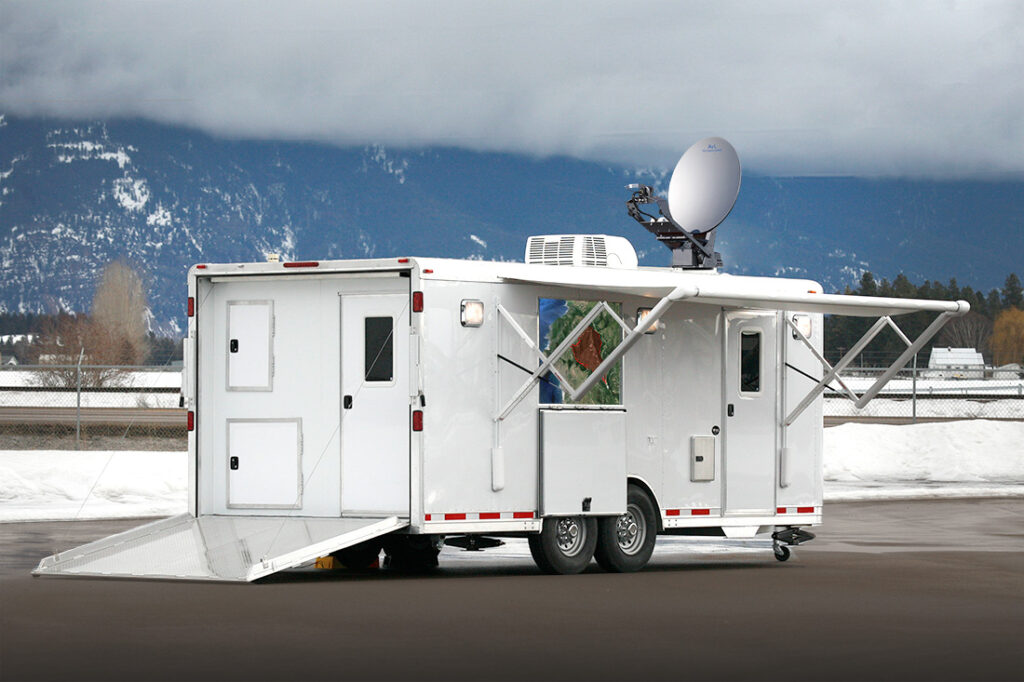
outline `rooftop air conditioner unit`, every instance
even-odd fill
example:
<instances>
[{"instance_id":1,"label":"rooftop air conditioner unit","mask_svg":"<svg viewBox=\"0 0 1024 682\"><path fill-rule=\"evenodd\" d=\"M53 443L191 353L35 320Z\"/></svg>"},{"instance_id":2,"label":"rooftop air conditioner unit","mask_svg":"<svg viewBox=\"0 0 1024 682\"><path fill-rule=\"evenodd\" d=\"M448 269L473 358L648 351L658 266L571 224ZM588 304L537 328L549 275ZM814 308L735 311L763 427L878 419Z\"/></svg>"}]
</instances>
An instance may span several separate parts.
<instances>
[{"instance_id":1,"label":"rooftop air conditioner unit","mask_svg":"<svg viewBox=\"0 0 1024 682\"><path fill-rule=\"evenodd\" d=\"M570 266L593 266L617 268L636 268L638 264L636 252L628 240L622 237L603 235L540 235L528 237L525 259L527 264L559 265Z\"/></svg>"}]
</instances>

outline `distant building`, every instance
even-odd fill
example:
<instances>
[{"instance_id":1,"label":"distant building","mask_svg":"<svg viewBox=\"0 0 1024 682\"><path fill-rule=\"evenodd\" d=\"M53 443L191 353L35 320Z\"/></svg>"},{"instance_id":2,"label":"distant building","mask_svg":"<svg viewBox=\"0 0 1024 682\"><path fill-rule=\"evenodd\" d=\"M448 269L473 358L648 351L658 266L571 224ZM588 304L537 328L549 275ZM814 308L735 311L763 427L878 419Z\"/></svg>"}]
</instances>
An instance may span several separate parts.
<instances>
[{"instance_id":1,"label":"distant building","mask_svg":"<svg viewBox=\"0 0 1024 682\"><path fill-rule=\"evenodd\" d=\"M979 379L984 378L985 365L981 353L972 348L933 347L929 359L927 377L934 378Z\"/></svg>"}]
</instances>

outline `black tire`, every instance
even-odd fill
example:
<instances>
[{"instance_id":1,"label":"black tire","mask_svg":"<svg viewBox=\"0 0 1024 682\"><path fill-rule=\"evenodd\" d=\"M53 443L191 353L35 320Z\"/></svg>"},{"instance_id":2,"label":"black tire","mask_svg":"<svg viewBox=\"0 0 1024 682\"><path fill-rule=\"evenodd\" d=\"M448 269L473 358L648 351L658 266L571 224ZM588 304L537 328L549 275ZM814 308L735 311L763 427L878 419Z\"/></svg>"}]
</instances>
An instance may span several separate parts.
<instances>
[{"instance_id":1,"label":"black tire","mask_svg":"<svg viewBox=\"0 0 1024 682\"><path fill-rule=\"evenodd\" d=\"M627 512L619 517L602 517L598 522L597 544L595 558L600 566L609 572L634 572L643 568L649 560L654 550L658 526L658 521L654 504L645 491L637 485L629 484L627 491Z\"/></svg>"},{"instance_id":2,"label":"black tire","mask_svg":"<svg viewBox=\"0 0 1024 682\"><path fill-rule=\"evenodd\" d=\"M531 534L528 539L532 557L539 568L545 573L566 575L580 573L587 567L593 557L597 541L597 521L592 517L575 517L545 518L540 534Z\"/></svg>"},{"instance_id":3,"label":"black tire","mask_svg":"<svg viewBox=\"0 0 1024 682\"><path fill-rule=\"evenodd\" d=\"M777 560L781 562L785 562L790 558L791 554L790 550L787 546L779 545L774 548L774 555Z\"/></svg>"},{"instance_id":4,"label":"black tire","mask_svg":"<svg viewBox=\"0 0 1024 682\"><path fill-rule=\"evenodd\" d=\"M372 568L378 560L382 548L380 540L375 539L332 552L332 556L347 568L355 570L364 570Z\"/></svg>"},{"instance_id":5,"label":"black tire","mask_svg":"<svg viewBox=\"0 0 1024 682\"><path fill-rule=\"evenodd\" d=\"M434 536L422 535L393 535L384 537L383 549L385 553L384 567L396 571L421 572L437 568L440 548L435 545Z\"/></svg>"}]
</instances>

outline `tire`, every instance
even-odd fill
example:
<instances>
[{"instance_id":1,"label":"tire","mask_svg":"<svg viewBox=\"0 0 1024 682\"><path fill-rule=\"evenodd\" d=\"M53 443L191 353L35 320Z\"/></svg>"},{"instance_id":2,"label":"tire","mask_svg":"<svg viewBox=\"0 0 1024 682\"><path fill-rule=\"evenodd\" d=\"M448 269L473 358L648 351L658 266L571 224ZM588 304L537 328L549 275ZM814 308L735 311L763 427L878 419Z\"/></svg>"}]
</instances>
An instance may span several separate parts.
<instances>
[{"instance_id":1,"label":"tire","mask_svg":"<svg viewBox=\"0 0 1024 682\"><path fill-rule=\"evenodd\" d=\"M597 521L592 517L554 517L545 519L540 533L530 535L528 539L531 554L538 567L545 573L566 575L581 573L587 566L593 557L597 541Z\"/></svg>"},{"instance_id":2,"label":"tire","mask_svg":"<svg viewBox=\"0 0 1024 682\"><path fill-rule=\"evenodd\" d=\"M384 567L395 571L418 572L428 571L437 567L440 548L436 545L434 536L420 535L395 535L384 538L383 548L385 553Z\"/></svg>"},{"instance_id":3,"label":"tire","mask_svg":"<svg viewBox=\"0 0 1024 682\"><path fill-rule=\"evenodd\" d=\"M779 562L783 562L787 561L791 557L791 553L790 549L786 546L782 545L777 545L774 549L774 556Z\"/></svg>"},{"instance_id":4,"label":"tire","mask_svg":"<svg viewBox=\"0 0 1024 682\"><path fill-rule=\"evenodd\" d=\"M638 486L630 484L627 490L627 512L619 517L603 517L598 522L598 532L595 558L600 566L609 572L634 572L643 568L648 562L653 552L656 540L658 521L654 504L644 490Z\"/></svg>"},{"instance_id":5,"label":"tire","mask_svg":"<svg viewBox=\"0 0 1024 682\"><path fill-rule=\"evenodd\" d=\"M332 552L332 556L347 568L354 570L364 570L373 568L379 557L382 548L380 540L375 539Z\"/></svg>"}]
</instances>

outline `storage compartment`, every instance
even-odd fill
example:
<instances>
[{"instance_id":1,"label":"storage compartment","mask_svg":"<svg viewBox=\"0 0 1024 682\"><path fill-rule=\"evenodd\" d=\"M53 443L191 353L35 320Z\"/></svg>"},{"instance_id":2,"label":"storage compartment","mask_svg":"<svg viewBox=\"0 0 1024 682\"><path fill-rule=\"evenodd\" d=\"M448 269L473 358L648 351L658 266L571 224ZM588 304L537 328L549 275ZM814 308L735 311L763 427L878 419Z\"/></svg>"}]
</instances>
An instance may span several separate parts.
<instances>
[{"instance_id":1,"label":"storage compartment","mask_svg":"<svg viewBox=\"0 0 1024 682\"><path fill-rule=\"evenodd\" d=\"M227 491L228 507L271 508L302 508L301 419L272 420L268 419L238 419L227 421L227 436L228 464Z\"/></svg>"},{"instance_id":2,"label":"storage compartment","mask_svg":"<svg viewBox=\"0 0 1024 682\"><path fill-rule=\"evenodd\" d=\"M541 478L541 513L546 516L595 515L617 515L626 512L626 461L625 410L540 410Z\"/></svg>"},{"instance_id":3,"label":"storage compartment","mask_svg":"<svg viewBox=\"0 0 1024 682\"><path fill-rule=\"evenodd\" d=\"M705 482L715 480L715 461L716 439L712 436L691 436L691 482Z\"/></svg>"},{"instance_id":4,"label":"storage compartment","mask_svg":"<svg viewBox=\"0 0 1024 682\"><path fill-rule=\"evenodd\" d=\"M273 369L273 301L228 301L227 349L227 390L232 391L272 391Z\"/></svg>"}]
</instances>

